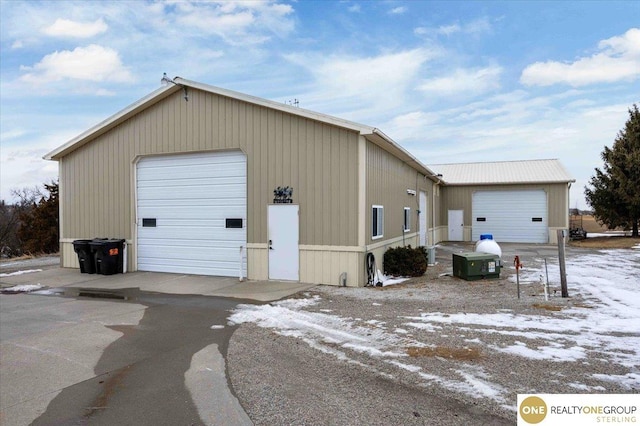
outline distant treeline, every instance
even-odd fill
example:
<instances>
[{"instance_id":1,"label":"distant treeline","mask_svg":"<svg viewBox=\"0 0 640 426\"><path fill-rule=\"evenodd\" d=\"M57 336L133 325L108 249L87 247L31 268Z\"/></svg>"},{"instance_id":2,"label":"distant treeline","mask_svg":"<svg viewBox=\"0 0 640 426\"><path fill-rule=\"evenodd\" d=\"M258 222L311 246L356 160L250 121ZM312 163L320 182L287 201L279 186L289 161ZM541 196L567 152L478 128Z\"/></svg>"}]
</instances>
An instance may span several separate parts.
<instances>
[{"instance_id":1,"label":"distant treeline","mask_svg":"<svg viewBox=\"0 0 640 426\"><path fill-rule=\"evenodd\" d=\"M44 189L37 187L18 190L12 190L12 194L17 201L13 204L7 204L4 200L0 201L0 255L5 258L20 256L27 254L34 255L59 252L59 230L58 183L53 181L48 184L44 184Z\"/></svg>"}]
</instances>

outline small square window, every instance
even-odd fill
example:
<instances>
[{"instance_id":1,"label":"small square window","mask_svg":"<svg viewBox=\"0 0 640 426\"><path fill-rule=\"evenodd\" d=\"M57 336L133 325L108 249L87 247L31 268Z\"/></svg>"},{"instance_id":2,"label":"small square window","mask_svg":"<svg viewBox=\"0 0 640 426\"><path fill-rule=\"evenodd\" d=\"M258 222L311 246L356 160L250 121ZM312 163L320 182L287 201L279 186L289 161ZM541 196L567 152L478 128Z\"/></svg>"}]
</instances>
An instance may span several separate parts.
<instances>
[{"instance_id":1,"label":"small square window","mask_svg":"<svg viewBox=\"0 0 640 426\"><path fill-rule=\"evenodd\" d=\"M404 232L409 232L411 228L411 210L409 207L405 207L404 210Z\"/></svg>"},{"instance_id":2,"label":"small square window","mask_svg":"<svg viewBox=\"0 0 640 426\"><path fill-rule=\"evenodd\" d=\"M383 237L384 223L384 210L383 206L373 205L372 208L372 238L375 239Z\"/></svg>"}]
</instances>

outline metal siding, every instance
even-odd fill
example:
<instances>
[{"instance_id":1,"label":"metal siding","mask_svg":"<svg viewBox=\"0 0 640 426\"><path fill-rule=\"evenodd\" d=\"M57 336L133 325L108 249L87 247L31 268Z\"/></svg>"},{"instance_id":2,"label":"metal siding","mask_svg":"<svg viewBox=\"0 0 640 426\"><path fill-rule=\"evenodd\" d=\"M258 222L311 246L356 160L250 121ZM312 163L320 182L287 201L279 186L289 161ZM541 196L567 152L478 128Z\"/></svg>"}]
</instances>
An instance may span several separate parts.
<instances>
[{"instance_id":1,"label":"metal siding","mask_svg":"<svg viewBox=\"0 0 640 426\"><path fill-rule=\"evenodd\" d=\"M294 187L294 201L300 205L300 244L353 246L357 244L357 162L358 136L356 132L233 99L191 89L188 102L184 101L181 91L149 107L115 128L69 154L60 162L62 197L65 208L63 219L64 238L81 238L99 236L132 239L133 196L131 188L134 159L145 155L230 149L240 149L248 155L248 243L266 243L266 207L273 199L273 189L281 184ZM342 163L342 154L347 160Z\"/></svg>"},{"instance_id":2,"label":"metal siding","mask_svg":"<svg viewBox=\"0 0 640 426\"><path fill-rule=\"evenodd\" d=\"M414 189L417 194L421 190L426 192L428 197L432 194L433 189L431 181L427 181L414 169L397 158L371 142L367 142L366 165L366 206L365 210L366 218L366 244L380 243L380 239L372 240L372 205L382 205L384 209L384 228L382 241L403 236L404 212L404 207L410 207L412 218L411 232L417 232L417 211L419 207L419 201L418 196L409 195L406 189ZM428 206L427 217L431 217L430 206Z\"/></svg>"}]
</instances>

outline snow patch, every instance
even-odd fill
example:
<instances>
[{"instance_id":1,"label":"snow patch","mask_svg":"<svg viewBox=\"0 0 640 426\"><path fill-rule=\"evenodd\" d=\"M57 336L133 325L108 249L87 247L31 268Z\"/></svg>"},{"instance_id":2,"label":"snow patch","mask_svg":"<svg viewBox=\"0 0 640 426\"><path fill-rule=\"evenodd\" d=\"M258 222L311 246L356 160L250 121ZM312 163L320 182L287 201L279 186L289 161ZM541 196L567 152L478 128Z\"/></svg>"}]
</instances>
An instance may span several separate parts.
<instances>
[{"instance_id":1,"label":"snow patch","mask_svg":"<svg viewBox=\"0 0 640 426\"><path fill-rule=\"evenodd\" d=\"M417 372L421 370L423 368L413 365L407 364L394 360L389 360L388 363L396 366L402 369L412 372Z\"/></svg>"},{"instance_id":2,"label":"snow patch","mask_svg":"<svg viewBox=\"0 0 640 426\"><path fill-rule=\"evenodd\" d=\"M41 269L33 269L31 270L24 270L18 271L11 273L0 273L0 277L4 277L17 276L25 274L37 272L41 272L43 270Z\"/></svg>"},{"instance_id":3,"label":"snow patch","mask_svg":"<svg viewBox=\"0 0 640 426\"><path fill-rule=\"evenodd\" d=\"M630 390L638 391L640 388L640 373L630 373L625 375L615 375L595 374L591 375L598 380L612 382L622 386Z\"/></svg>"},{"instance_id":4,"label":"snow patch","mask_svg":"<svg viewBox=\"0 0 640 426\"><path fill-rule=\"evenodd\" d=\"M30 292L42 289L42 285L38 283L39 284L31 284L19 285L7 288L2 289L3 294L4 293L21 293Z\"/></svg>"},{"instance_id":5,"label":"snow patch","mask_svg":"<svg viewBox=\"0 0 640 426\"><path fill-rule=\"evenodd\" d=\"M388 286L403 283L411 278L405 277L399 277L387 276L381 273L380 270L376 270L376 273L374 277L374 286L380 282L383 286Z\"/></svg>"},{"instance_id":6,"label":"snow patch","mask_svg":"<svg viewBox=\"0 0 640 426\"><path fill-rule=\"evenodd\" d=\"M466 341L493 351L529 359L559 362L583 362L590 357L629 368L634 372L624 375L592 375L595 379L614 383L632 391L640 390L640 375L637 371L640 359L640 251L615 249L574 256L567 260L568 286L572 299L566 300L561 311L544 311L522 314L506 309L486 314L464 313L422 312L417 315L397 317L403 322L400 327L387 330L383 321L357 318L343 318L324 309L320 312L310 312L304 309L320 303L320 296L307 295L307 299L289 299L265 305L239 305L228 318L229 324L254 323L260 327L271 329L281 335L299 338L313 348L387 377L394 377L372 366L374 359L402 370L404 374L416 374L425 386L436 385L477 398L489 398L500 404L506 404L506 398L514 392L493 382L480 366L457 363L455 367L442 371L443 376L428 373L410 362L403 348L424 347L425 343L416 340L409 334L412 329L464 337L467 331L480 336ZM521 273L521 284L540 283L540 278L545 272L543 259L535 259ZM491 345L483 342L483 333L509 336L512 341L504 346ZM559 269L556 261L551 260L548 264L550 284L557 287L559 280ZM570 382L571 387L580 391L604 391L604 387ZM371 362L361 362L354 358L355 354L367 356ZM577 296L582 299L581 304L570 304ZM513 411L513 406L501 405Z\"/></svg>"}]
</instances>

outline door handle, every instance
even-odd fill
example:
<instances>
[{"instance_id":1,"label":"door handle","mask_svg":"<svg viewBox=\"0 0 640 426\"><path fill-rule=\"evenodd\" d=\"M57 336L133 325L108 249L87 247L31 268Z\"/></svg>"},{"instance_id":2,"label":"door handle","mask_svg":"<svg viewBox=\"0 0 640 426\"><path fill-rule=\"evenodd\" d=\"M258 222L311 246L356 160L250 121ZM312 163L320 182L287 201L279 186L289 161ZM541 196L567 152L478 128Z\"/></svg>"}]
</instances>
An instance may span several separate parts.
<instances>
[{"instance_id":1,"label":"door handle","mask_svg":"<svg viewBox=\"0 0 640 426\"><path fill-rule=\"evenodd\" d=\"M269 250L274 250L272 246L272 240L269 240Z\"/></svg>"}]
</instances>

